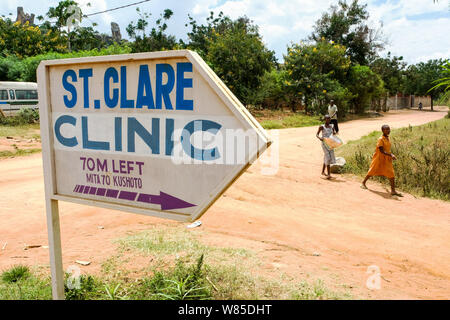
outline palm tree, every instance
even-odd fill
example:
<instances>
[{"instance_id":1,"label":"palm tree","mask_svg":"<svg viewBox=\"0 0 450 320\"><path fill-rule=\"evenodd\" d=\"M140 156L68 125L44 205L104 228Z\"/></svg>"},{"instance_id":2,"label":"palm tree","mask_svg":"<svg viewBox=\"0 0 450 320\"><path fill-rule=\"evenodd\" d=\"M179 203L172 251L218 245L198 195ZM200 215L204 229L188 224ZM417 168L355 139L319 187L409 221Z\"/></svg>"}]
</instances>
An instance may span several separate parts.
<instances>
[{"instance_id":1,"label":"palm tree","mask_svg":"<svg viewBox=\"0 0 450 320\"><path fill-rule=\"evenodd\" d=\"M445 65L442 66L444 70L443 73L445 75L444 77L433 82L433 83L437 83L435 86L428 90L428 92L429 92L436 88L444 86L444 93L443 98L446 99L450 98L450 61L447 61Z\"/></svg>"}]
</instances>

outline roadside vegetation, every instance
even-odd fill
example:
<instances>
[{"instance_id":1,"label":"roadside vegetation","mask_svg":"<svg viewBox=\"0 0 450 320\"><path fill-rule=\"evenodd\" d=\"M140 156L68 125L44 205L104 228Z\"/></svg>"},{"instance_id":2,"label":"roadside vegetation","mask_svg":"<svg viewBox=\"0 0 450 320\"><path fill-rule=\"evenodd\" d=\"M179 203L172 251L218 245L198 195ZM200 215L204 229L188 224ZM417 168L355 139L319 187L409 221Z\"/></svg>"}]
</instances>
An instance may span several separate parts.
<instances>
[{"instance_id":1,"label":"roadside vegetation","mask_svg":"<svg viewBox=\"0 0 450 320\"><path fill-rule=\"evenodd\" d=\"M446 118L420 126L412 126L391 130L392 151L399 160L393 162L398 188L415 195L450 201L450 164L448 160L450 156L450 119L448 114ZM358 140L349 142L337 151L338 156L344 157L347 163L343 170L345 172L363 176L367 173L376 144L377 139L381 136L381 131L375 131ZM386 179L378 178L376 179L388 183Z\"/></svg>"},{"instance_id":2,"label":"roadside vegetation","mask_svg":"<svg viewBox=\"0 0 450 320\"><path fill-rule=\"evenodd\" d=\"M23 124L21 125L0 125L0 138L13 137L33 138L38 139L40 138L40 134L39 131L40 127L39 124Z\"/></svg>"},{"instance_id":3,"label":"roadside vegetation","mask_svg":"<svg viewBox=\"0 0 450 320\"><path fill-rule=\"evenodd\" d=\"M0 130L5 127L23 126L35 124L39 124L39 112L37 109L27 108L23 108L16 114L18 115L12 116L4 117L0 115Z\"/></svg>"},{"instance_id":4,"label":"roadside vegetation","mask_svg":"<svg viewBox=\"0 0 450 320\"><path fill-rule=\"evenodd\" d=\"M322 123L320 116L307 115L302 112L293 112L290 110L258 110L250 109L250 111L254 117L258 120L262 127L266 129L279 129L301 127L314 126L318 125Z\"/></svg>"},{"instance_id":5,"label":"roadside vegetation","mask_svg":"<svg viewBox=\"0 0 450 320\"><path fill-rule=\"evenodd\" d=\"M0 117L0 159L5 158L23 156L41 152L40 143L39 120L39 111L29 108L24 108L16 116L10 117Z\"/></svg>"},{"instance_id":6,"label":"roadside vegetation","mask_svg":"<svg viewBox=\"0 0 450 320\"><path fill-rule=\"evenodd\" d=\"M313 126L317 126L323 124L323 115L308 115L303 112L299 111L294 112L287 109L274 110L260 109L250 109L251 114L256 118L263 128L268 129L278 129L293 128ZM365 118L382 117L381 113L368 111L360 114L352 114L348 113L339 119L340 123Z\"/></svg>"},{"instance_id":7,"label":"roadside vegetation","mask_svg":"<svg viewBox=\"0 0 450 320\"><path fill-rule=\"evenodd\" d=\"M345 284L333 291L321 279L295 279L285 274L267 275L255 273L261 263L257 253L247 249L219 247L203 243L201 230L186 230L184 226L166 226L162 225L117 240L118 248L117 253L102 264L101 275L82 275L79 280L79 286L73 290L70 284L77 283L66 273L66 299L77 300L99 299L104 300L162 300L259 299L300 299L304 300L323 299L347 299L351 297ZM14 266L2 273L0 281L0 300L9 299L51 299L50 279L44 268L32 270L26 266Z\"/></svg>"},{"instance_id":8,"label":"roadside vegetation","mask_svg":"<svg viewBox=\"0 0 450 320\"><path fill-rule=\"evenodd\" d=\"M0 152L0 159L4 158L8 158L24 156L30 155L41 152L41 148L21 149L15 146L14 151L5 150L1 151Z\"/></svg>"}]
</instances>

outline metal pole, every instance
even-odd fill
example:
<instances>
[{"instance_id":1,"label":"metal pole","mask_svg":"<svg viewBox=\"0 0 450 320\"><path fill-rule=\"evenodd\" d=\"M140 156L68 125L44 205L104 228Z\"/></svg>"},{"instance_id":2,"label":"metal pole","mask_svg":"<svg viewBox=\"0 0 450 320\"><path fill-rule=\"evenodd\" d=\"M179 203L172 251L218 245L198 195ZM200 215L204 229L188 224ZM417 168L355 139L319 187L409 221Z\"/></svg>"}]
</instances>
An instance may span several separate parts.
<instances>
[{"instance_id":1,"label":"metal pole","mask_svg":"<svg viewBox=\"0 0 450 320\"><path fill-rule=\"evenodd\" d=\"M60 234L60 227L59 214L58 201L51 199L47 196L46 197L47 225L48 231L49 250L51 271L52 293L53 300L65 300L64 289L64 275L62 259L62 254Z\"/></svg>"}]
</instances>

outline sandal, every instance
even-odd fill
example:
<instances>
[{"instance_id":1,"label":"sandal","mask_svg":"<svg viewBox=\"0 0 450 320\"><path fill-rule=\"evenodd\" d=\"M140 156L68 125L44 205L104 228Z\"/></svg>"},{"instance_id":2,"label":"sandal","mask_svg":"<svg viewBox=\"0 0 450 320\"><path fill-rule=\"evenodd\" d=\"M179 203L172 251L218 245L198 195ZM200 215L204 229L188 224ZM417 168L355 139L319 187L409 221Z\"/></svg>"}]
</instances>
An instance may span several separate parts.
<instances>
[{"instance_id":1,"label":"sandal","mask_svg":"<svg viewBox=\"0 0 450 320\"><path fill-rule=\"evenodd\" d=\"M367 186L366 186L362 184L361 183L360 188L366 190L368 189Z\"/></svg>"},{"instance_id":2,"label":"sandal","mask_svg":"<svg viewBox=\"0 0 450 320\"><path fill-rule=\"evenodd\" d=\"M404 196L400 193L396 192L395 193L391 193L391 196L395 196L402 197Z\"/></svg>"}]
</instances>

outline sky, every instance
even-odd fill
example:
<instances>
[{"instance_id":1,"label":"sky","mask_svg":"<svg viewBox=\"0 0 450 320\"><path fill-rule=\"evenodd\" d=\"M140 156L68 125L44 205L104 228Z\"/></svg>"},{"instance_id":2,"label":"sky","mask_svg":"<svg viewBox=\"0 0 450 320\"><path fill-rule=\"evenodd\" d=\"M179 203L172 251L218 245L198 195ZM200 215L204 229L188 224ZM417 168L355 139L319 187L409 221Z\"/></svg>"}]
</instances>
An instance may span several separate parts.
<instances>
[{"instance_id":1,"label":"sky","mask_svg":"<svg viewBox=\"0 0 450 320\"><path fill-rule=\"evenodd\" d=\"M314 24L328 8L339 1L313 0L168 0L152 0L135 6L89 17L82 22L82 26L89 26L94 22L98 24L97 29L101 32L110 33L110 23L113 21L118 23L121 29L122 37L127 38L125 27L131 22L138 19L136 7L152 14L149 26L153 26L156 19L167 7L173 11L174 15L169 22L168 32L186 41L186 34L190 29L184 25L188 22L188 13L200 23L204 23L211 10L218 14L221 10L232 19L245 15L258 25L264 42L270 50L274 50L278 59L282 61L288 44L306 39L312 32ZM386 49L381 53L382 57L390 51L392 55L401 56L410 64L437 58L450 58L450 0L439 0L435 3L431 0L361 0L360 3L367 4L370 16L369 24L374 27L382 27L383 34L387 41ZM8 15L12 13L15 20L17 7L22 5L26 13L33 13L37 16L46 14L48 8L57 6L59 0L1 0L0 15ZM133 3L141 0L77 0L85 15Z\"/></svg>"}]
</instances>

